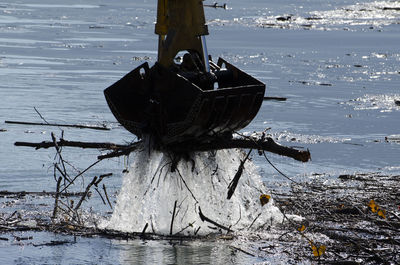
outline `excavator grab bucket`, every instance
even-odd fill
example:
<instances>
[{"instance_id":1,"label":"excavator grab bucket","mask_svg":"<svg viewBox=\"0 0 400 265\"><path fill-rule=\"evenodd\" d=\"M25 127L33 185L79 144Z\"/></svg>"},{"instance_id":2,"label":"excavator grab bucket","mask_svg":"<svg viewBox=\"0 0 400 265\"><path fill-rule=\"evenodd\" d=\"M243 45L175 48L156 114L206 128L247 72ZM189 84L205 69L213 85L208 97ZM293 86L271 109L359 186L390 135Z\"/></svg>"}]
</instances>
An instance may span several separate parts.
<instances>
[{"instance_id":1,"label":"excavator grab bucket","mask_svg":"<svg viewBox=\"0 0 400 265\"><path fill-rule=\"evenodd\" d=\"M157 62L151 68L145 63L133 70L116 83L107 88L104 92L109 106L117 120L128 130L140 138L146 134L152 135L159 143L165 145L190 141L202 142L208 140L210 136L221 135L228 135L247 126L256 115L262 103L265 90L264 84L220 58L216 65L208 56L205 37L208 33L202 1L196 0L158 0L157 21L154 32L159 35L158 54ZM186 52L179 64L174 61L179 52Z\"/></svg>"},{"instance_id":2,"label":"excavator grab bucket","mask_svg":"<svg viewBox=\"0 0 400 265\"><path fill-rule=\"evenodd\" d=\"M104 92L109 106L117 120L128 130L140 138L145 134L152 134L161 144L169 144L188 141L194 141L198 142L205 141L212 135L225 135L241 129L248 125L256 115L262 103L265 90L265 85L259 81L220 58L216 65L211 60L213 81L211 85L209 81L202 82L204 73L182 72L171 71L157 63L151 68L145 63L133 70L116 83L107 88Z\"/></svg>"}]
</instances>

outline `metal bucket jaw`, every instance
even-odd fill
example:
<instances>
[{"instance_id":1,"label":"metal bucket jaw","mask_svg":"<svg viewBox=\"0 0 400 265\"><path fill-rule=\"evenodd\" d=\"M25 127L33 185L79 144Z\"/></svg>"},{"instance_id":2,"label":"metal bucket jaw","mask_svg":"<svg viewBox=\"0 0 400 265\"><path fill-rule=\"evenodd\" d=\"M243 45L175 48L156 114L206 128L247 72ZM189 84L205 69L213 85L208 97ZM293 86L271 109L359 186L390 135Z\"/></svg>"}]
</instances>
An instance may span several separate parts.
<instances>
[{"instance_id":1,"label":"metal bucket jaw","mask_svg":"<svg viewBox=\"0 0 400 265\"><path fill-rule=\"evenodd\" d=\"M211 69L210 73L181 70L182 68L168 69L157 63L150 69L146 62L135 69L104 91L107 102L115 117L126 129L140 138L145 134L149 134L155 137L159 143L166 144L181 143L187 141L194 141L199 142L206 141L210 136L230 134L247 126L256 115L262 103L265 90L264 84L220 58L217 64L210 61Z\"/></svg>"}]
</instances>

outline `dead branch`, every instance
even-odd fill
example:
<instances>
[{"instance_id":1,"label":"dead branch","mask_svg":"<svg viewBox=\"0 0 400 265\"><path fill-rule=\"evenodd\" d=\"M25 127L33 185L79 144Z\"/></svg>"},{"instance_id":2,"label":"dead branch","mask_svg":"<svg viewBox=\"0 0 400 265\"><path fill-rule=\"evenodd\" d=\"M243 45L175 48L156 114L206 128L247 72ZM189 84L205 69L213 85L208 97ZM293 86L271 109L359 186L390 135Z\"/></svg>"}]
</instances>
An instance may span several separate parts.
<instances>
[{"instance_id":1,"label":"dead branch","mask_svg":"<svg viewBox=\"0 0 400 265\"><path fill-rule=\"evenodd\" d=\"M52 246L56 246L68 244L73 244L77 242L71 241L53 241L52 239L52 241L45 243L37 244L33 244L34 247Z\"/></svg>"},{"instance_id":2,"label":"dead branch","mask_svg":"<svg viewBox=\"0 0 400 265\"><path fill-rule=\"evenodd\" d=\"M199 208L199 215L201 219L204 222L205 221L210 223L222 229L227 231L228 232L232 232L234 231L229 228L224 226L212 220L205 216L204 215L201 210L200 205Z\"/></svg>"},{"instance_id":3,"label":"dead branch","mask_svg":"<svg viewBox=\"0 0 400 265\"><path fill-rule=\"evenodd\" d=\"M113 175L112 173L106 173L108 174L104 174L100 175L96 182L93 184L97 187L100 182L106 177L109 177Z\"/></svg>"},{"instance_id":4,"label":"dead branch","mask_svg":"<svg viewBox=\"0 0 400 265\"><path fill-rule=\"evenodd\" d=\"M64 192L69 186L73 184L75 180L86 172L91 168L100 162L102 160L98 160L96 161L90 165L85 169L79 173L73 178L71 182L66 185L62 190L61 192Z\"/></svg>"},{"instance_id":5,"label":"dead branch","mask_svg":"<svg viewBox=\"0 0 400 265\"><path fill-rule=\"evenodd\" d=\"M173 210L171 222L170 227L170 235L172 235L173 230L173 226L175 215L177 205L177 201L175 200L174 204L174 208Z\"/></svg>"},{"instance_id":6,"label":"dead branch","mask_svg":"<svg viewBox=\"0 0 400 265\"><path fill-rule=\"evenodd\" d=\"M264 97L263 100L270 100L281 101L285 101L288 99L284 97Z\"/></svg>"},{"instance_id":7,"label":"dead branch","mask_svg":"<svg viewBox=\"0 0 400 265\"><path fill-rule=\"evenodd\" d=\"M257 257L255 255L251 253L240 248L233 246L231 246L229 247L235 250L242 252L250 256L255 257Z\"/></svg>"},{"instance_id":8,"label":"dead branch","mask_svg":"<svg viewBox=\"0 0 400 265\"><path fill-rule=\"evenodd\" d=\"M97 192L101 199L104 205L106 205L106 203L102 195L97 187L95 187L96 192Z\"/></svg>"},{"instance_id":9,"label":"dead branch","mask_svg":"<svg viewBox=\"0 0 400 265\"><path fill-rule=\"evenodd\" d=\"M114 150L120 148L125 148L128 146L126 145L121 145L112 143L104 142L89 142L71 141L60 139L57 143L56 141L57 146L61 147L65 146L66 147L77 147L82 148L101 149L105 149ZM27 142L15 142L14 145L17 146L33 147L36 149L46 148L45 149L55 146L54 142L47 141L43 141L39 143Z\"/></svg>"},{"instance_id":10,"label":"dead branch","mask_svg":"<svg viewBox=\"0 0 400 265\"><path fill-rule=\"evenodd\" d=\"M182 153L192 151L206 151L226 149L232 149L237 148L262 150L266 151L280 155L289 157L294 159L298 161L305 162L309 161L311 157L309 150L299 150L289 147L283 146L276 143L271 137L267 137L264 139L252 139L238 138L230 139L220 138L216 138L206 143L198 143L190 144L186 143L182 144L176 144L173 146L168 146L168 149L175 152Z\"/></svg>"},{"instance_id":11,"label":"dead branch","mask_svg":"<svg viewBox=\"0 0 400 265\"><path fill-rule=\"evenodd\" d=\"M60 193L60 187L62 179L62 177L59 177L57 182L55 198L54 208L53 211L52 218L55 219L57 215L58 206L58 202Z\"/></svg>"},{"instance_id":12,"label":"dead branch","mask_svg":"<svg viewBox=\"0 0 400 265\"><path fill-rule=\"evenodd\" d=\"M290 147L283 146L277 143L271 137L262 138L258 139L249 137L247 138L229 138L215 137L204 143L192 142L177 143L173 145L162 146L162 149L171 151L177 153L186 153L198 151L205 151L240 148L247 149L254 149L261 150L292 158L298 161L305 162L309 161L311 157L309 150L300 150ZM15 142L15 146L20 146L33 147L37 149L53 147L56 145L60 147L63 146L85 148L105 149L114 150L107 154L98 156L99 160L127 155L136 150L142 143L142 141L135 142L127 145L123 145L105 142L87 142L71 141L60 139L57 143L45 141L39 143L25 142Z\"/></svg>"},{"instance_id":13,"label":"dead branch","mask_svg":"<svg viewBox=\"0 0 400 265\"><path fill-rule=\"evenodd\" d=\"M103 182L103 190L106 197L108 203L111 209L113 209L113 208L109 199L106 188L105 184Z\"/></svg>"},{"instance_id":14,"label":"dead branch","mask_svg":"<svg viewBox=\"0 0 400 265\"><path fill-rule=\"evenodd\" d=\"M86 188L86 189L80 200L76 206L74 210L77 211L88 194L90 190L91 186L95 184L97 180L97 176L96 175L93 179Z\"/></svg>"},{"instance_id":15,"label":"dead branch","mask_svg":"<svg viewBox=\"0 0 400 265\"><path fill-rule=\"evenodd\" d=\"M241 161L237 171L234 177L228 186L228 190L227 199L230 200L230 199L233 195L238 183L240 178L242 175L244 169L244 165L246 161L247 161L252 150L251 148L250 150L247 154L244 160Z\"/></svg>"},{"instance_id":16,"label":"dead branch","mask_svg":"<svg viewBox=\"0 0 400 265\"><path fill-rule=\"evenodd\" d=\"M47 123L39 123L33 122L15 121L7 121L6 119L5 123L11 124L28 125L47 126L67 127L69 127L82 129L86 129L103 130L110 130L110 128L103 126L84 125L72 124L65 124Z\"/></svg>"},{"instance_id":17,"label":"dead branch","mask_svg":"<svg viewBox=\"0 0 400 265\"><path fill-rule=\"evenodd\" d=\"M104 160L102 159L117 157L125 155L129 155L132 152L138 149L138 148L142 142L143 141L139 141L128 145L123 146L119 146L116 150L104 155L101 155L97 157L100 160Z\"/></svg>"},{"instance_id":18,"label":"dead branch","mask_svg":"<svg viewBox=\"0 0 400 265\"><path fill-rule=\"evenodd\" d=\"M216 9L217 8L227 9L227 5L226 3L218 5L220 4L217 3L213 3L215 4L210 5L212 4L204 4L204 7L211 7Z\"/></svg>"},{"instance_id":19,"label":"dead branch","mask_svg":"<svg viewBox=\"0 0 400 265\"><path fill-rule=\"evenodd\" d=\"M147 222L143 229L141 234L142 234L143 237L145 234L146 229L147 231L148 224Z\"/></svg>"},{"instance_id":20,"label":"dead branch","mask_svg":"<svg viewBox=\"0 0 400 265\"><path fill-rule=\"evenodd\" d=\"M61 150L57 143L56 138L53 132L51 133L52 141L53 143L58 155L60 161L63 168L63 171L60 170L60 171L65 178L65 179L69 179L66 176L67 174L65 165L63 157L62 158ZM58 167L56 163L55 165Z\"/></svg>"},{"instance_id":21,"label":"dead branch","mask_svg":"<svg viewBox=\"0 0 400 265\"><path fill-rule=\"evenodd\" d=\"M11 192L13 191L0 191L0 197L12 196L21 197L28 195L39 196L56 196L57 192L51 192L43 191L39 192L21 191ZM81 192L61 192L60 191L59 196L66 197L78 197L83 195L85 193Z\"/></svg>"},{"instance_id":22,"label":"dead branch","mask_svg":"<svg viewBox=\"0 0 400 265\"><path fill-rule=\"evenodd\" d=\"M146 224L141 232L125 232L107 229L101 229L93 227L87 227L76 224L64 223L55 224L45 223L38 223L36 227L21 225L11 225L3 227L0 227L0 232L35 231L41 232L44 231L67 234L85 237L89 237L98 236L105 238L114 239L125 239L123 240L134 239L159 240L179 241L186 240L184 241L199 240L203 239L208 237L206 236L199 236L201 235L194 236L178 234L170 235L166 235L148 232L146 232L149 225L147 222Z\"/></svg>"}]
</instances>

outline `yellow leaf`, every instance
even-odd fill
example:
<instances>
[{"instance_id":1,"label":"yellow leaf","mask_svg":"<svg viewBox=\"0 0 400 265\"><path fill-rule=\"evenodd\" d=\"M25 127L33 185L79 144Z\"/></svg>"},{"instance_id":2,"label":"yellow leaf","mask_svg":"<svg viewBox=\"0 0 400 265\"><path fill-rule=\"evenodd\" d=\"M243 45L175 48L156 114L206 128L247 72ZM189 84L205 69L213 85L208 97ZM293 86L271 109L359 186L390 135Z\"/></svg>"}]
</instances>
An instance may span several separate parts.
<instances>
[{"instance_id":1,"label":"yellow leaf","mask_svg":"<svg viewBox=\"0 0 400 265\"><path fill-rule=\"evenodd\" d=\"M312 243L311 247L313 251L313 255L316 257L320 257L321 256L325 253L326 250L326 246L324 245L319 246L318 248L314 245Z\"/></svg>"},{"instance_id":2,"label":"yellow leaf","mask_svg":"<svg viewBox=\"0 0 400 265\"><path fill-rule=\"evenodd\" d=\"M371 200L368 205L373 213L375 213L379 210L379 206L376 204L374 200Z\"/></svg>"},{"instance_id":3,"label":"yellow leaf","mask_svg":"<svg viewBox=\"0 0 400 265\"><path fill-rule=\"evenodd\" d=\"M321 245L318 249L318 253L320 257L321 256L325 253L326 249L326 246L325 245Z\"/></svg>"},{"instance_id":4,"label":"yellow leaf","mask_svg":"<svg viewBox=\"0 0 400 265\"><path fill-rule=\"evenodd\" d=\"M302 225L302 226L298 228L299 233L300 232L302 232L306 229L305 225Z\"/></svg>"},{"instance_id":5,"label":"yellow leaf","mask_svg":"<svg viewBox=\"0 0 400 265\"><path fill-rule=\"evenodd\" d=\"M262 194L260 197L260 202L262 206L263 206L268 203L271 197L270 195Z\"/></svg>"},{"instance_id":6,"label":"yellow leaf","mask_svg":"<svg viewBox=\"0 0 400 265\"><path fill-rule=\"evenodd\" d=\"M371 199L368 205L370 208L374 208L375 206L376 205L374 200L372 199Z\"/></svg>"},{"instance_id":7,"label":"yellow leaf","mask_svg":"<svg viewBox=\"0 0 400 265\"><path fill-rule=\"evenodd\" d=\"M386 215L385 217L386 213L386 211L384 210L379 210L377 214L379 215L377 216L383 217L381 218L386 219Z\"/></svg>"}]
</instances>

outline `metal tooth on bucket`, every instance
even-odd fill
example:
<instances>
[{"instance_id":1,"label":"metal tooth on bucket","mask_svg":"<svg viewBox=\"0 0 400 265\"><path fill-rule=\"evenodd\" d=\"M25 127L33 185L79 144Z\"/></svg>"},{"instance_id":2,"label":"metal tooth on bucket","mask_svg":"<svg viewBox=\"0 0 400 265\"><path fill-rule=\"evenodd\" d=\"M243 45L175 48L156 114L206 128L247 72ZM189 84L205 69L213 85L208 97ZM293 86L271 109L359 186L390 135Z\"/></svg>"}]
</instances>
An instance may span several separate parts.
<instances>
[{"instance_id":1,"label":"metal tooth on bucket","mask_svg":"<svg viewBox=\"0 0 400 265\"><path fill-rule=\"evenodd\" d=\"M221 135L230 134L247 126L256 115L262 103L265 90L264 84L220 58L216 65L209 57L206 47L204 35L208 35L208 30L205 24L202 1L191 0L171 1L159 0L156 31L159 36L158 60L151 69L146 62L135 69L104 91L109 106L117 120L129 131L140 138L145 134L153 135L161 144L190 141L205 141L211 135ZM181 51L186 51L179 65L174 60L176 55Z\"/></svg>"}]
</instances>

